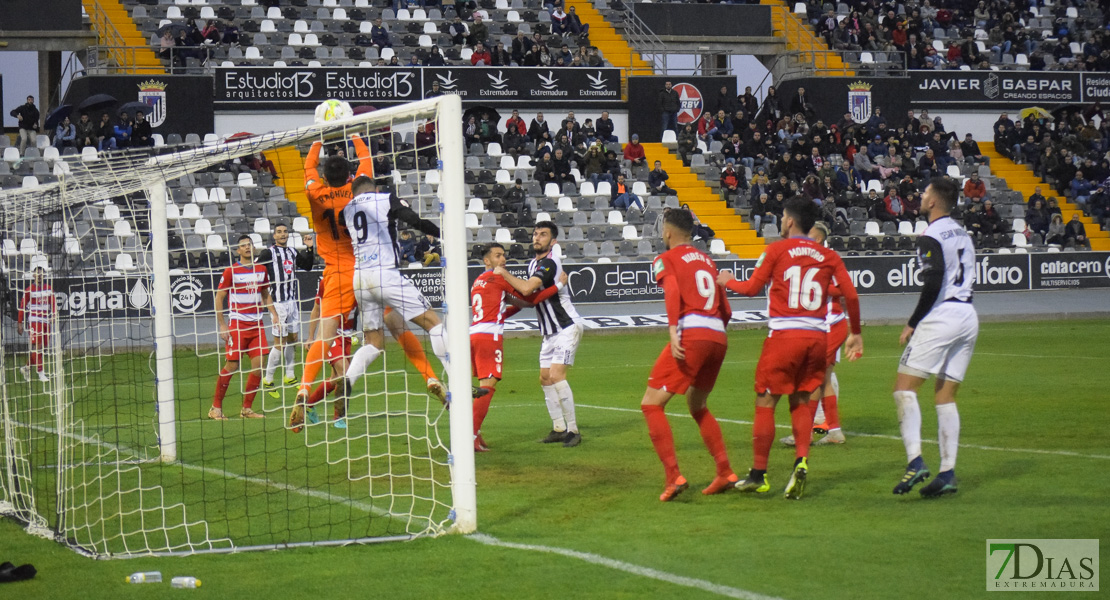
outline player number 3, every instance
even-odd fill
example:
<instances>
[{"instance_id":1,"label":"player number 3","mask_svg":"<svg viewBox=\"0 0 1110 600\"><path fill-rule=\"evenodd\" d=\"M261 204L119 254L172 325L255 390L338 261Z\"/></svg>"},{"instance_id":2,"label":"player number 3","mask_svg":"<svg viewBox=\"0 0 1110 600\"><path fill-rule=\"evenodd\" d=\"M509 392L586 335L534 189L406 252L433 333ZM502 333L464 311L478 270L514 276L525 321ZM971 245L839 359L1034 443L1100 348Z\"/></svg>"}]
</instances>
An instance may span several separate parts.
<instances>
[{"instance_id":1,"label":"player number 3","mask_svg":"<svg viewBox=\"0 0 1110 600\"><path fill-rule=\"evenodd\" d=\"M711 310L715 303L716 289L716 283L712 275L708 271L698 270L695 275L695 281L697 290L702 297L706 298L706 303L702 310Z\"/></svg>"},{"instance_id":2,"label":"player number 3","mask_svg":"<svg viewBox=\"0 0 1110 600\"><path fill-rule=\"evenodd\" d=\"M472 298L473 323L478 323L483 319L484 315L482 302L482 298L479 294L475 294Z\"/></svg>"},{"instance_id":3,"label":"player number 3","mask_svg":"<svg viewBox=\"0 0 1110 600\"><path fill-rule=\"evenodd\" d=\"M784 280L789 283L788 298L788 306L793 309L802 308L806 310L816 310L821 307L823 299L823 292L819 283L814 280L820 269L812 268L808 269L803 277L800 266L796 265L785 270Z\"/></svg>"}]
</instances>

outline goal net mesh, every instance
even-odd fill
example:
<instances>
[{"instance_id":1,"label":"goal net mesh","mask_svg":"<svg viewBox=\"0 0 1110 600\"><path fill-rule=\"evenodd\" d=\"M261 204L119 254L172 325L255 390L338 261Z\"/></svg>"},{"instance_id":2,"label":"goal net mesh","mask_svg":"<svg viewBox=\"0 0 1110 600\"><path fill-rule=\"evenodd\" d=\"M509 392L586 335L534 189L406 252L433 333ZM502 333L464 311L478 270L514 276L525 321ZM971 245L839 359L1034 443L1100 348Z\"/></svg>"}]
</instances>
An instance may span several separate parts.
<instances>
[{"instance_id":1,"label":"goal net mesh","mask_svg":"<svg viewBox=\"0 0 1110 600\"><path fill-rule=\"evenodd\" d=\"M258 251L272 243L272 229L283 224L291 231L289 246L304 250L313 224L304 191L303 162L313 142L323 141L325 152L355 154L350 139L356 134L371 144L377 182L395 191L425 218L439 223L448 186L439 187L443 161L462 161L461 152L444 155L444 140L461 134L455 105L452 122L440 123L442 109L455 98L427 101L288 131L257 135L241 134L188 147L166 147L46 160L49 171L19 188L0 190L0 235L3 239L0 287L0 512L85 554L106 558L404 539L447 532L454 519L449 411L429 393L423 376L394 340L350 395L343 429L337 427L330 400L317 405L318 422L295 434L287 425L298 387L284 378L301 377L321 259L313 272L297 272L302 325L291 373L279 368L274 385L258 391L252 407L263 419L239 417L252 363L245 356L225 398L226 422L207 418L227 347L218 336L213 299L221 273L239 257L233 251L241 235L250 235ZM438 270L405 269L422 283L434 305L441 301ZM436 377L446 377L423 331L410 325ZM173 318L158 320L158 305L169 307ZM270 345L275 339L267 316L266 333ZM279 163L279 180L266 160ZM318 383L333 373L325 364ZM465 310L446 318L467 318Z\"/></svg>"}]
</instances>

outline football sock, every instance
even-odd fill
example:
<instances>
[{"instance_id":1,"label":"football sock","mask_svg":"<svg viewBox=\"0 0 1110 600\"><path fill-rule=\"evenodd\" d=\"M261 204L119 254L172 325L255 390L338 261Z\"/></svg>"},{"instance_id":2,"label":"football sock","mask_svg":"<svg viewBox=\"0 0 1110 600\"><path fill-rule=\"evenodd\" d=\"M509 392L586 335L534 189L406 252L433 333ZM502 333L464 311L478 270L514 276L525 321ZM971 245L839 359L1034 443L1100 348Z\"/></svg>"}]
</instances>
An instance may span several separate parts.
<instances>
[{"instance_id":1,"label":"football sock","mask_svg":"<svg viewBox=\"0 0 1110 600\"><path fill-rule=\"evenodd\" d=\"M565 380L557 381L553 386L556 392L561 409L562 414L566 421L566 429L572 432L578 433L578 427L576 421L576 416L573 393L569 382Z\"/></svg>"},{"instance_id":2,"label":"football sock","mask_svg":"<svg viewBox=\"0 0 1110 600\"><path fill-rule=\"evenodd\" d=\"M820 400L811 400L806 403L807 408L810 412L811 418L814 424L818 424L817 416L820 411L820 407L821 405Z\"/></svg>"},{"instance_id":3,"label":"football sock","mask_svg":"<svg viewBox=\"0 0 1110 600\"><path fill-rule=\"evenodd\" d=\"M222 409L222 404L231 380L233 373L227 372L221 368L217 381L213 402L213 406L216 408Z\"/></svg>"},{"instance_id":4,"label":"football sock","mask_svg":"<svg viewBox=\"0 0 1110 600\"><path fill-rule=\"evenodd\" d=\"M813 419L813 413L809 405L817 403L808 402L790 407L790 412L792 428L795 441L795 454L796 458L800 458L807 457L812 437Z\"/></svg>"},{"instance_id":5,"label":"football sock","mask_svg":"<svg viewBox=\"0 0 1110 600\"><path fill-rule=\"evenodd\" d=\"M267 358L267 362L265 370L264 379L268 383L273 381L275 375L282 356L282 349L276 346L273 346L270 351Z\"/></svg>"},{"instance_id":6,"label":"football sock","mask_svg":"<svg viewBox=\"0 0 1110 600\"><path fill-rule=\"evenodd\" d=\"M893 395L896 403L902 439L905 447L908 462L921 455L921 424L922 420L916 392L910 391L895 391Z\"/></svg>"},{"instance_id":7,"label":"football sock","mask_svg":"<svg viewBox=\"0 0 1110 600\"><path fill-rule=\"evenodd\" d=\"M492 387L484 386L481 389L488 390L488 394L473 400L473 411L474 433L476 435L480 432L482 424L488 413L491 402L496 390Z\"/></svg>"},{"instance_id":8,"label":"football sock","mask_svg":"<svg viewBox=\"0 0 1110 600\"><path fill-rule=\"evenodd\" d=\"M775 432L774 407L764 407L756 406L753 427L753 468L766 472L769 454L774 441Z\"/></svg>"},{"instance_id":9,"label":"football sock","mask_svg":"<svg viewBox=\"0 0 1110 600\"><path fill-rule=\"evenodd\" d=\"M307 355L300 388L300 391L307 394L310 386L316 380L323 363L324 340L316 339L310 346Z\"/></svg>"},{"instance_id":10,"label":"football sock","mask_svg":"<svg viewBox=\"0 0 1110 600\"><path fill-rule=\"evenodd\" d=\"M664 466L666 482L670 483L675 481L680 475L675 452L672 432L662 406L653 405L640 405L647 424L650 438L657 453Z\"/></svg>"},{"instance_id":11,"label":"football sock","mask_svg":"<svg viewBox=\"0 0 1110 600\"><path fill-rule=\"evenodd\" d=\"M38 352L31 352L29 358L29 365L37 371L41 371L43 363L42 354Z\"/></svg>"},{"instance_id":12,"label":"football sock","mask_svg":"<svg viewBox=\"0 0 1110 600\"><path fill-rule=\"evenodd\" d=\"M402 347L409 362L413 365L426 381L435 377L435 373L430 364L423 347L418 337L411 331L406 330L396 339Z\"/></svg>"},{"instance_id":13,"label":"football sock","mask_svg":"<svg viewBox=\"0 0 1110 600\"><path fill-rule=\"evenodd\" d=\"M566 430L566 422L563 417L563 413L555 387L552 385L542 387L549 415L553 423L553 430L561 432Z\"/></svg>"},{"instance_id":14,"label":"football sock","mask_svg":"<svg viewBox=\"0 0 1110 600\"><path fill-rule=\"evenodd\" d=\"M294 344L287 344L284 348L284 376L287 378L295 376L295 351L296 349Z\"/></svg>"},{"instance_id":15,"label":"football sock","mask_svg":"<svg viewBox=\"0 0 1110 600\"><path fill-rule=\"evenodd\" d=\"M248 377L244 393L243 408L247 410L251 408L260 384L261 375L257 373L251 373Z\"/></svg>"},{"instance_id":16,"label":"football sock","mask_svg":"<svg viewBox=\"0 0 1110 600\"><path fill-rule=\"evenodd\" d=\"M732 473L719 423L707 408L696 411L692 411L691 415L698 425L703 441L716 463L716 474L720 477L726 477Z\"/></svg>"},{"instance_id":17,"label":"football sock","mask_svg":"<svg viewBox=\"0 0 1110 600\"><path fill-rule=\"evenodd\" d=\"M445 371L449 369L449 362L447 356L447 334L444 326L441 322L428 330L432 348L434 353L440 361Z\"/></svg>"},{"instance_id":18,"label":"football sock","mask_svg":"<svg viewBox=\"0 0 1110 600\"><path fill-rule=\"evenodd\" d=\"M307 405L311 406L323 400L326 396L334 390L337 385L335 381L330 379L316 386L312 391L307 401Z\"/></svg>"},{"instance_id":19,"label":"football sock","mask_svg":"<svg viewBox=\"0 0 1110 600\"><path fill-rule=\"evenodd\" d=\"M960 425L959 414L955 403L936 404L936 409L938 420L938 438L940 450L940 473L954 469L956 462Z\"/></svg>"},{"instance_id":20,"label":"football sock","mask_svg":"<svg viewBox=\"0 0 1110 600\"><path fill-rule=\"evenodd\" d=\"M838 406L838 401L839 387L837 377L834 372L830 378L830 382L825 391L826 394L821 403L825 413L826 421L830 430L837 429L841 427L839 419Z\"/></svg>"},{"instance_id":21,"label":"football sock","mask_svg":"<svg viewBox=\"0 0 1110 600\"><path fill-rule=\"evenodd\" d=\"M365 344L357 350L351 360L345 375L349 383L352 385L366 372L368 368L377 358L381 354L381 350L370 344Z\"/></svg>"}]
</instances>

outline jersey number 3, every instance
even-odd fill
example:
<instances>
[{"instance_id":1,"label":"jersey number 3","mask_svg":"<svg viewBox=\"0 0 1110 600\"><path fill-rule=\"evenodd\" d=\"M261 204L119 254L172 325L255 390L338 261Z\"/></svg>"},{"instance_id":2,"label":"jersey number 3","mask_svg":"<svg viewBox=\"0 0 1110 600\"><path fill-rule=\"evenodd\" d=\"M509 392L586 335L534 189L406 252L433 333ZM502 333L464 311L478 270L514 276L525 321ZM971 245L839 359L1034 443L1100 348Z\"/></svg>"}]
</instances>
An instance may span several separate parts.
<instances>
[{"instance_id":1,"label":"jersey number 3","mask_svg":"<svg viewBox=\"0 0 1110 600\"><path fill-rule=\"evenodd\" d=\"M784 280L789 284L788 297L788 306L793 309L802 308L810 311L819 309L823 303L823 291L819 283L814 280L819 272L818 268L810 268L802 276L801 266L795 265L786 269L784 273Z\"/></svg>"}]
</instances>

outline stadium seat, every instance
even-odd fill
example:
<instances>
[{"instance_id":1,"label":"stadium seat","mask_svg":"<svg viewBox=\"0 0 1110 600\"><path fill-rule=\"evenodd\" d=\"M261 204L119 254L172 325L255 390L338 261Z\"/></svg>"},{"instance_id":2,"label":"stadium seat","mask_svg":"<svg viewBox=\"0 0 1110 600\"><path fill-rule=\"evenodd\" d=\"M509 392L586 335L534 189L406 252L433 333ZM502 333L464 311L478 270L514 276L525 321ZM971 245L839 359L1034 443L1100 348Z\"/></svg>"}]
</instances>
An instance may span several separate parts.
<instances>
[{"instance_id":1,"label":"stadium seat","mask_svg":"<svg viewBox=\"0 0 1110 600\"><path fill-rule=\"evenodd\" d=\"M109 203L109 204L104 205L103 214L103 219L111 221L116 221L121 218L121 214L118 206L114 204Z\"/></svg>"},{"instance_id":2,"label":"stadium seat","mask_svg":"<svg viewBox=\"0 0 1110 600\"><path fill-rule=\"evenodd\" d=\"M624 216L622 212L618 210L612 210L608 212L607 219L609 225L619 226L625 224Z\"/></svg>"},{"instance_id":3,"label":"stadium seat","mask_svg":"<svg viewBox=\"0 0 1110 600\"><path fill-rule=\"evenodd\" d=\"M248 172L240 173L237 178L237 184L241 187L255 187L256 185L253 175Z\"/></svg>"},{"instance_id":4,"label":"stadium seat","mask_svg":"<svg viewBox=\"0 0 1110 600\"><path fill-rule=\"evenodd\" d=\"M123 238L129 238L135 236L132 231L130 222L122 219L115 222L113 228L113 232L116 237Z\"/></svg>"},{"instance_id":5,"label":"stadium seat","mask_svg":"<svg viewBox=\"0 0 1110 600\"><path fill-rule=\"evenodd\" d=\"M79 241L73 237L64 239L63 249L65 254L70 256L81 255L82 251Z\"/></svg>"},{"instance_id":6,"label":"stadium seat","mask_svg":"<svg viewBox=\"0 0 1110 600\"><path fill-rule=\"evenodd\" d=\"M115 265L115 270L122 272L128 272L135 271L137 267L134 262L132 255L128 253L121 253L116 256Z\"/></svg>"},{"instance_id":7,"label":"stadium seat","mask_svg":"<svg viewBox=\"0 0 1110 600\"><path fill-rule=\"evenodd\" d=\"M557 198L562 195L562 191L559 184L552 182L548 182L545 186L544 191L544 195L549 198Z\"/></svg>"},{"instance_id":8,"label":"stadium seat","mask_svg":"<svg viewBox=\"0 0 1110 600\"><path fill-rule=\"evenodd\" d=\"M466 228L471 229L478 229L481 225L478 218L477 214L471 212L467 212L464 216L464 224Z\"/></svg>"},{"instance_id":9,"label":"stadium seat","mask_svg":"<svg viewBox=\"0 0 1110 600\"><path fill-rule=\"evenodd\" d=\"M498 159L504 155L502 148L500 143L495 142L491 142L486 149L486 154L491 157Z\"/></svg>"},{"instance_id":10,"label":"stadium seat","mask_svg":"<svg viewBox=\"0 0 1110 600\"><path fill-rule=\"evenodd\" d=\"M1019 232L1023 232L1027 227L1026 220L1022 217L1013 219L1012 227L1013 231Z\"/></svg>"},{"instance_id":11,"label":"stadium seat","mask_svg":"<svg viewBox=\"0 0 1110 600\"><path fill-rule=\"evenodd\" d=\"M715 238L710 241L709 248L710 254L718 256L728 254L728 251L723 240Z\"/></svg>"},{"instance_id":12,"label":"stadium seat","mask_svg":"<svg viewBox=\"0 0 1110 600\"><path fill-rule=\"evenodd\" d=\"M263 240L262 236L258 233L249 233L248 236L252 241L252 245L257 249L263 249Z\"/></svg>"},{"instance_id":13,"label":"stadium seat","mask_svg":"<svg viewBox=\"0 0 1110 600\"><path fill-rule=\"evenodd\" d=\"M879 223L873 220L869 221L865 224L864 235L871 236L877 236L882 235Z\"/></svg>"},{"instance_id":14,"label":"stadium seat","mask_svg":"<svg viewBox=\"0 0 1110 600\"><path fill-rule=\"evenodd\" d=\"M255 233L269 235L272 233L272 227L269 219L265 217L254 219L253 230Z\"/></svg>"},{"instance_id":15,"label":"stadium seat","mask_svg":"<svg viewBox=\"0 0 1110 600\"><path fill-rule=\"evenodd\" d=\"M484 214L488 212L485 207L482 198L475 197L470 199L467 209L468 213L480 214Z\"/></svg>"},{"instance_id":16,"label":"stadium seat","mask_svg":"<svg viewBox=\"0 0 1110 600\"><path fill-rule=\"evenodd\" d=\"M627 240L640 240L641 238L637 230L635 225L624 225L622 232L622 239Z\"/></svg>"},{"instance_id":17,"label":"stadium seat","mask_svg":"<svg viewBox=\"0 0 1110 600\"><path fill-rule=\"evenodd\" d=\"M193 225L193 233L197 235L204 236L212 235L214 233L211 222L210 220L203 218L198 218Z\"/></svg>"},{"instance_id":18,"label":"stadium seat","mask_svg":"<svg viewBox=\"0 0 1110 600\"><path fill-rule=\"evenodd\" d=\"M494 240L498 243L505 245L506 244L510 244L513 242L511 233L509 229L503 228L498 228L495 233Z\"/></svg>"},{"instance_id":19,"label":"stadium seat","mask_svg":"<svg viewBox=\"0 0 1110 600\"><path fill-rule=\"evenodd\" d=\"M36 242L33 238L26 238L21 241L19 247L19 254L26 256L33 256L37 254L38 250Z\"/></svg>"},{"instance_id":20,"label":"stadium seat","mask_svg":"<svg viewBox=\"0 0 1110 600\"><path fill-rule=\"evenodd\" d=\"M215 203L227 203L228 201L226 194L223 188L217 188L212 188L209 192L209 201Z\"/></svg>"},{"instance_id":21,"label":"stadium seat","mask_svg":"<svg viewBox=\"0 0 1110 600\"><path fill-rule=\"evenodd\" d=\"M205 239L205 250L220 252L227 250L227 246L221 236L217 234L208 234Z\"/></svg>"},{"instance_id":22,"label":"stadium seat","mask_svg":"<svg viewBox=\"0 0 1110 600\"><path fill-rule=\"evenodd\" d=\"M1019 248L1024 248L1029 246L1028 241L1024 233L1020 232L1012 234L1012 246Z\"/></svg>"},{"instance_id":23,"label":"stadium seat","mask_svg":"<svg viewBox=\"0 0 1110 600\"><path fill-rule=\"evenodd\" d=\"M30 176L24 176L22 180L22 188L31 188L38 187L40 184L39 179L35 176L28 175Z\"/></svg>"},{"instance_id":24,"label":"stadium seat","mask_svg":"<svg viewBox=\"0 0 1110 600\"><path fill-rule=\"evenodd\" d=\"M662 139L662 145L667 148L673 148L677 147L677 140L676 133L672 130L663 130Z\"/></svg>"},{"instance_id":25,"label":"stadium seat","mask_svg":"<svg viewBox=\"0 0 1110 600\"><path fill-rule=\"evenodd\" d=\"M923 234L928 225L927 221L921 220L917 220L914 225L914 234L919 235Z\"/></svg>"},{"instance_id":26,"label":"stadium seat","mask_svg":"<svg viewBox=\"0 0 1110 600\"><path fill-rule=\"evenodd\" d=\"M313 231L309 224L308 219L304 217L295 217L292 223L294 232L302 234L311 234Z\"/></svg>"},{"instance_id":27,"label":"stadium seat","mask_svg":"<svg viewBox=\"0 0 1110 600\"><path fill-rule=\"evenodd\" d=\"M607 199L611 197L611 186L610 182L602 181L597 184L596 196ZM607 205L608 200L606 200Z\"/></svg>"},{"instance_id":28,"label":"stadium seat","mask_svg":"<svg viewBox=\"0 0 1110 600\"><path fill-rule=\"evenodd\" d=\"M558 201L558 210L561 212L573 212L576 210L573 202L570 197L566 196L561 196Z\"/></svg>"},{"instance_id":29,"label":"stadium seat","mask_svg":"<svg viewBox=\"0 0 1110 600\"><path fill-rule=\"evenodd\" d=\"M592 182L586 181L581 184L579 191L579 195L586 198L591 198L597 196L596 188Z\"/></svg>"},{"instance_id":30,"label":"stadium seat","mask_svg":"<svg viewBox=\"0 0 1110 600\"><path fill-rule=\"evenodd\" d=\"M898 235L914 235L913 230L913 225L908 221L900 221L898 224Z\"/></svg>"}]
</instances>

